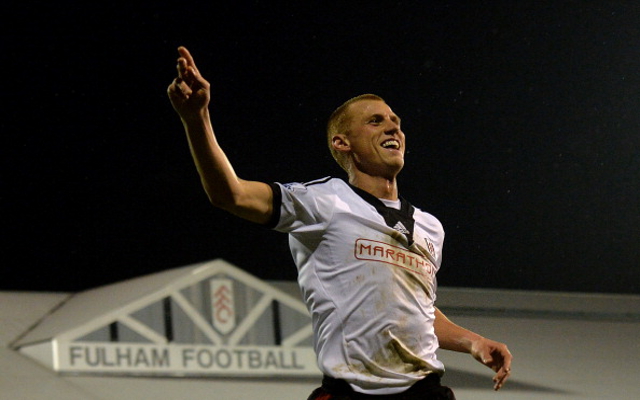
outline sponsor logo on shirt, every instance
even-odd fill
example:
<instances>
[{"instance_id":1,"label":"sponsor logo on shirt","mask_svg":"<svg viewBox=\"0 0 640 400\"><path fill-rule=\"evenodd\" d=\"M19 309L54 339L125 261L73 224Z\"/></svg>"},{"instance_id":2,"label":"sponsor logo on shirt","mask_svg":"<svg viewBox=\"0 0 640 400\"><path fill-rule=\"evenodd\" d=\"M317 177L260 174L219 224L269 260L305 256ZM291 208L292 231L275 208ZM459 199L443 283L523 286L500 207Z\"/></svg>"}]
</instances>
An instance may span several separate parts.
<instances>
[{"instance_id":1,"label":"sponsor logo on shirt","mask_svg":"<svg viewBox=\"0 0 640 400\"><path fill-rule=\"evenodd\" d=\"M355 245L355 258L361 260L377 261L393 265L413 272L425 276L433 277L436 272L436 268L432 262L425 258L415 253L406 250L400 247L394 246L384 242L376 241L365 239L357 239Z\"/></svg>"}]
</instances>

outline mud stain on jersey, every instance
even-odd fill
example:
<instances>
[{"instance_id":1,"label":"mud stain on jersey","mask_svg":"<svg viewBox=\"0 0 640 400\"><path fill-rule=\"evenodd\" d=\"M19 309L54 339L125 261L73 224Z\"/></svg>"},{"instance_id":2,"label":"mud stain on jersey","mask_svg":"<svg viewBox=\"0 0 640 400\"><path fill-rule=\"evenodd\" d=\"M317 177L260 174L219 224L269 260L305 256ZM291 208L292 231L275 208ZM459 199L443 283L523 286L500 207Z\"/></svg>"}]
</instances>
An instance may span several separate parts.
<instances>
[{"instance_id":1,"label":"mud stain on jersey","mask_svg":"<svg viewBox=\"0 0 640 400\"><path fill-rule=\"evenodd\" d=\"M389 339L385 347L380 349L377 353L373 355L369 363L365 364L353 364L349 366L351 370L363 376L377 377L386 376L389 372L417 376L422 376L427 374L431 371L427 362L416 355L404 345L402 341L388 330L385 334Z\"/></svg>"},{"instance_id":2,"label":"mud stain on jersey","mask_svg":"<svg viewBox=\"0 0 640 400\"><path fill-rule=\"evenodd\" d=\"M426 362L411 351L396 337L389 331L390 340L387 346L390 351L390 360L394 366L400 367L402 373L413 373L420 372L429 373L429 366Z\"/></svg>"}]
</instances>

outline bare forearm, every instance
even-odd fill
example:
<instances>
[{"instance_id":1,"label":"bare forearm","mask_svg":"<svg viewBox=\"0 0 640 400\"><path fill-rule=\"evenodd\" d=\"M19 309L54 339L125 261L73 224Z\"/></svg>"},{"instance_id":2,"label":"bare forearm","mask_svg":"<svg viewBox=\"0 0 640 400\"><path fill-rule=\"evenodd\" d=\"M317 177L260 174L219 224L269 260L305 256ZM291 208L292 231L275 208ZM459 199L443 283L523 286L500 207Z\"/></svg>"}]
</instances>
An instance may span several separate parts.
<instances>
[{"instance_id":1,"label":"bare forearm","mask_svg":"<svg viewBox=\"0 0 640 400\"><path fill-rule=\"evenodd\" d=\"M189 144L190 150L204 189L211 203L215 206L252 221L262 223L267 222L270 213L271 195L269 187L265 183L242 180L238 177L224 152L218 143L211 124L208 111L204 110L200 116L183 121Z\"/></svg>"},{"instance_id":2,"label":"bare forearm","mask_svg":"<svg viewBox=\"0 0 640 400\"><path fill-rule=\"evenodd\" d=\"M511 373L511 366L512 356L509 350L505 344L488 339L473 332L459 326L448 319L440 310L436 308L435 315L434 329L440 343L440 347L444 349L462 352L471 354L474 358L491 369L496 373L493 379L494 383L494 389L499 390L507 380Z\"/></svg>"},{"instance_id":3,"label":"bare forearm","mask_svg":"<svg viewBox=\"0 0 640 400\"><path fill-rule=\"evenodd\" d=\"M192 118L188 120L183 119L183 123L187 137L191 153L203 186L211 202L218 207L223 207L234 202L234 196L241 192L237 175L234 170L224 152L219 145L213 131L208 112L204 109L201 116Z\"/></svg>"},{"instance_id":4,"label":"bare forearm","mask_svg":"<svg viewBox=\"0 0 640 400\"><path fill-rule=\"evenodd\" d=\"M450 320L438 309L436 307L436 317L434 325L435 332L441 348L449 350L467 353L470 353L474 342L483 338L480 335L461 327Z\"/></svg>"}]
</instances>

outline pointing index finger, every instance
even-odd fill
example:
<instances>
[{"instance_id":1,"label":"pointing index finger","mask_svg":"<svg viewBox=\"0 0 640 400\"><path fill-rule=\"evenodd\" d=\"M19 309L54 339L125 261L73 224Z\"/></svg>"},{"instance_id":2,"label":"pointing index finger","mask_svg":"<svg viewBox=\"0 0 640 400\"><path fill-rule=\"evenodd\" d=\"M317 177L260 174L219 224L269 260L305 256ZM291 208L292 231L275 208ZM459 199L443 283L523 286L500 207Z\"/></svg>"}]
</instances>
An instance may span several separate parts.
<instances>
[{"instance_id":1,"label":"pointing index finger","mask_svg":"<svg viewBox=\"0 0 640 400\"><path fill-rule=\"evenodd\" d=\"M186 66L187 68L191 67L198 74L198 70L195 64L195 62L192 56L186 47L182 46L181 46L177 48L180 55L180 56L186 60Z\"/></svg>"}]
</instances>

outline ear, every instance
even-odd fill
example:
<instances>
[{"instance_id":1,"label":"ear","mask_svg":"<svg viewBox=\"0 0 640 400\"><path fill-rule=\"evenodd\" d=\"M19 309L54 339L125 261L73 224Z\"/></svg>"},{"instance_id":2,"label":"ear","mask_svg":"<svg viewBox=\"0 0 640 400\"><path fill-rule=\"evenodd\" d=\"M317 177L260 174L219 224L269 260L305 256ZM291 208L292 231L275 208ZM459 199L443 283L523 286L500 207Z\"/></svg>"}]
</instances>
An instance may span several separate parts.
<instances>
[{"instance_id":1,"label":"ear","mask_svg":"<svg viewBox=\"0 0 640 400\"><path fill-rule=\"evenodd\" d=\"M348 138L343 134L337 134L332 137L332 147L337 151L342 152L346 152L350 150L350 144Z\"/></svg>"}]
</instances>

